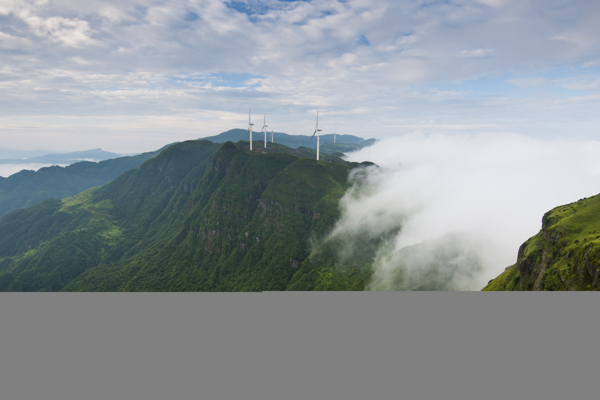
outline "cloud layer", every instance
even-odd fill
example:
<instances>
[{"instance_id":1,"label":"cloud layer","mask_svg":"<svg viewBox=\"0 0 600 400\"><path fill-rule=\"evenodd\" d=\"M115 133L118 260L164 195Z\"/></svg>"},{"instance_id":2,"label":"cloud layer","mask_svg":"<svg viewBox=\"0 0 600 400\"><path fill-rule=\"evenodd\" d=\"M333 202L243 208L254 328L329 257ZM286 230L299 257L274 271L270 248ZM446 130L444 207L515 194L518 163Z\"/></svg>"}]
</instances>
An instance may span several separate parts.
<instances>
[{"instance_id":1,"label":"cloud layer","mask_svg":"<svg viewBox=\"0 0 600 400\"><path fill-rule=\"evenodd\" d=\"M447 289L479 289L515 262L519 245L539 231L543 214L557 206L597 194L600 181L599 141L579 142L560 140L547 141L516 135L500 137L493 135L411 135L380 141L371 147L350 155L349 159L355 161L369 159L383 168L373 168L360 178L360 189L348 192L341 202L343 215L334 232L353 233L363 235L367 232L376 237L397 227L401 232L381 250L377 259L378 268L371 287L390 284L400 265L412 273L403 289L417 288L424 284L424 275L434 276L434 288L441 288L444 281ZM399 251L404 252L400 257L389 259ZM425 246L409 247L425 242ZM431 271L432 265L439 269Z\"/></svg>"},{"instance_id":2,"label":"cloud layer","mask_svg":"<svg viewBox=\"0 0 600 400\"><path fill-rule=\"evenodd\" d=\"M48 132L77 147L87 143L116 151L131 151L133 144L115 144L113 138L131 136L130 143L149 137L146 151L166 142L213 134L243 125L248 107L268 113L279 131L302 134L317 109L321 110L324 128L375 138L412 132L450 132L458 129L479 132L514 132L539 136L594 135L598 124L600 48L599 6L596 1L537 0L375 1L353 0L278 1L156 0L123 2L111 1L38 1L4 0L0 3L0 91L0 131L2 135L32 135L43 142ZM149 118L169 118L169 126L149 124Z\"/></svg>"}]
</instances>

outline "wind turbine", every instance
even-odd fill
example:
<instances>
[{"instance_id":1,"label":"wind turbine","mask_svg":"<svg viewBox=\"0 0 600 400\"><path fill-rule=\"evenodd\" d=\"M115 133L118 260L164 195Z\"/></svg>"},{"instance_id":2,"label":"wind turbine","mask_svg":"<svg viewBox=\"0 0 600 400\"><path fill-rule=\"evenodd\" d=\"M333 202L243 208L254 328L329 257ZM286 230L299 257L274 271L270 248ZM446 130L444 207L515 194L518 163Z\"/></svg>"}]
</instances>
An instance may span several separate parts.
<instances>
[{"instance_id":1,"label":"wind turbine","mask_svg":"<svg viewBox=\"0 0 600 400\"><path fill-rule=\"evenodd\" d=\"M252 152L252 126L255 125L251 123L251 110L250 108L249 115L249 124L248 129L250 140L250 149Z\"/></svg>"},{"instance_id":2,"label":"wind turbine","mask_svg":"<svg viewBox=\"0 0 600 400\"><path fill-rule=\"evenodd\" d=\"M319 132L323 131L320 129L318 129L318 110L317 112L316 127L311 139L313 138L316 133L317 135L317 152L316 159L318 162L319 158L319 142L320 136Z\"/></svg>"},{"instance_id":3,"label":"wind turbine","mask_svg":"<svg viewBox=\"0 0 600 400\"><path fill-rule=\"evenodd\" d=\"M266 114L265 112L264 117L263 127L262 129L264 132L264 143L265 149L267 146L267 136L266 127L268 127L268 125L266 125Z\"/></svg>"},{"instance_id":4,"label":"wind turbine","mask_svg":"<svg viewBox=\"0 0 600 400\"><path fill-rule=\"evenodd\" d=\"M271 138L272 140L271 140L273 144L273 129L272 128L271 134Z\"/></svg>"}]
</instances>

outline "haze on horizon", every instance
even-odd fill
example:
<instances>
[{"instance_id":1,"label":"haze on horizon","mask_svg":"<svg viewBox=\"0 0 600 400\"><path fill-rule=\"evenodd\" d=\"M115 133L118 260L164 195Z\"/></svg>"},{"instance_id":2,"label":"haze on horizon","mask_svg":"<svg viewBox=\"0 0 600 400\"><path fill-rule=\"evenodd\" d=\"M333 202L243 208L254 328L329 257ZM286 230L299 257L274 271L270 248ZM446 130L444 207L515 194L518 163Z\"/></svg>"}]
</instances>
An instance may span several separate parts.
<instances>
[{"instance_id":1,"label":"haze on horizon","mask_svg":"<svg viewBox=\"0 0 600 400\"><path fill-rule=\"evenodd\" d=\"M340 133L381 139L415 133L432 134L519 134L544 139L569 138L582 141L595 138L599 127L600 83L600 4L594 1L532 0L383 1L216 1L97 1L1 0L0 5L0 131L3 147L70 151L101 147L109 152L128 153L154 150L168 143L213 135L234 128L246 128L248 108L252 108L257 122L265 111L269 126L290 134L310 134L316 110L320 110L323 133Z\"/></svg>"}]
</instances>

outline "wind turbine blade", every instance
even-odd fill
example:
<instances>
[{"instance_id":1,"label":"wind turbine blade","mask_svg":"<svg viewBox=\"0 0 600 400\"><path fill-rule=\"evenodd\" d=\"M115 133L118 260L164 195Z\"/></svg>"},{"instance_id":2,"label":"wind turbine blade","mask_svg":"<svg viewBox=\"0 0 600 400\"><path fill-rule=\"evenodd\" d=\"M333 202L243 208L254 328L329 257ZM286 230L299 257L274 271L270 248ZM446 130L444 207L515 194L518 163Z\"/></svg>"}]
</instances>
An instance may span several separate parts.
<instances>
[{"instance_id":1,"label":"wind turbine blade","mask_svg":"<svg viewBox=\"0 0 600 400\"><path fill-rule=\"evenodd\" d=\"M320 112L317 111L316 126L317 129L318 127L318 113Z\"/></svg>"},{"instance_id":2,"label":"wind turbine blade","mask_svg":"<svg viewBox=\"0 0 600 400\"><path fill-rule=\"evenodd\" d=\"M311 135L311 139L315 137L314 136L317 132L316 128L312 136Z\"/></svg>"}]
</instances>

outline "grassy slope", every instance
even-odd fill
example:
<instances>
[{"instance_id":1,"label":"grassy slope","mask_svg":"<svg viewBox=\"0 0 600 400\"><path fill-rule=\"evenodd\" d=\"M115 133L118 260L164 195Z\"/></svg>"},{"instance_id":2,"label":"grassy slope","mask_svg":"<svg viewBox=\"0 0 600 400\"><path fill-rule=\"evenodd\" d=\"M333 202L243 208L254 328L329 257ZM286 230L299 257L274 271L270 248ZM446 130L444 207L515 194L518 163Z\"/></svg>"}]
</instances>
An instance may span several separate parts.
<instances>
[{"instance_id":1,"label":"grassy slope","mask_svg":"<svg viewBox=\"0 0 600 400\"><path fill-rule=\"evenodd\" d=\"M0 290L110 290L180 291L191 290L284 290L305 271L300 267L311 252L306 238L322 235L329 230L338 214L337 204L346 189L347 173L354 166L338 159L334 162L297 157L304 151L275 146L251 152L231 143L222 146L204 141L190 141L173 146L134 170L129 171L105 186L91 189L74 197L60 201L48 200L28 209L15 212L0 220ZM362 289L361 280L351 279L337 288ZM318 285L312 280L301 289L315 289Z\"/></svg>"},{"instance_id":2,"label":"grassy slope","mask_svg":"<svg viewBox=\"0 0 600 400\"><path fill-rule=\"evenodd\" d=\"M555 208L544 215L541 231L523 244L519 250L517 263L506 270L486 286L483 290L598 290L598 271L600 259L600 194L573 203Z\"/></svg>"}]
</instances>

